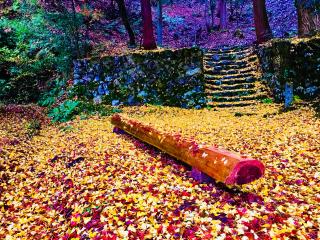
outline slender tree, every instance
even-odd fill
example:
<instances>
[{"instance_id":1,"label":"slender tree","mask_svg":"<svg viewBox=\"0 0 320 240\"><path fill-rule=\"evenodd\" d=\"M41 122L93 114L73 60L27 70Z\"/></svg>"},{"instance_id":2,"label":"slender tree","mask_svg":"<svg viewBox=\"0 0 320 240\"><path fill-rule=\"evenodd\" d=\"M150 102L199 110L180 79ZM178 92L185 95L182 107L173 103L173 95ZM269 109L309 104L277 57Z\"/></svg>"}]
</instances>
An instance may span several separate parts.
<instances>
[{"instance_id":1,"label":"slender tree","mask_svg":"<svg viewBox=\"0 0 320 240\"><path fill-rule=\"evenodd\" d=\"M272 34L269 23L266 8L265 0L253 0L254 20L257 39L257 43L262 43L267 41L271 39L272 38Z\"/></svg>"},{"instance_id":2,"label":"slender tree","mask_svg":"<svg viewBox=\"0 0 320 240\"><path fill-rule=\"evenodd\" d=\"M134 33L132 29L129 21L127 12L124 0L116 0L118 5L120 15L123 23L125 27L129 37L129 46L132 47L136 46L135 37Z\"/></svg>"},{"instance_id":3,"label":"slender tree","mask_svg":"<svg viewBox=\"0 0 320 240\"><path fill-rule=\"evenodd\" d=\"M76 58L80 58L80 49L79 45L80 39L79 32L79 28L77 24L76 10L75 1L73 0L71 0L72 12L73 25L72 27L73 35L75 36L74 43L76 52L75 54Z\"/></svg>"},{"instance_id":4,"label":"slender tree","mask_svg":"<svg viewBox=\"0 0 320 240\"><path fill-rule=\"evenodd\" d=\"M158 0L157 7L158 18L157 27L157 43L161 48L163 45L163 16L162 11L163 13L162 8L162 0Z\"/></svg>"},{"instance_id":5,"label":"slender tree","mask_svg":"<svg viewBox=\"0 0 320 240\"><path fill-rule=\"evenodd\" d=\"M220 29L222 30L227 28L227 11L226 0L220 0L219 4L220 4L219 8L220 14L219 13L220 19Z\"/></svg>"},{"instance_id":6,"label":"slender tree","mask_svg":"<svg viewBox=\"0 0 320 240\"><path fill-rule=\"evenodd\" d=\"M223 0L215 0L217 1L216 8L215 13L216 11L216 15L219 19L220 17L220 11L221 1Z\"/></svg>"},{"instance_id":7,"label":"slender tree","mask_svg":"<svg viewBox=\"0 0 320 240\"><path fill-rule=\"evenodd\" d=\"M215 16L216 2L213 0L208 0L210 1L210 5L211 21L212 27L216 26L215 25Z\"/></svg>"},{"instance_id":8,"label":"slender tree","mask_svg":"<svg viewBox=\"0 0 320 240\"><path fill-rule=\"evenodd\" d=\"M312 35L319 31L320 31L320 12L319 14L320 6L320 1L304 0L295 0L296 4L298 16L298 33L299 37L304 37Z\"/></svg>"},{"instance_id":9,"label":"slender tree","mask_svg":"<svg viewBox=\"0 0 320 240\"><path fill-rule=\"evenodd\" d=\"M205 19L205 23L207 31L208 32L210 32L210 28L209 15L209 0L205 0L205 6L204 13Z\"/></svg>"},{"instance_id":10,"label":"slender tree","mask_svg":"<svg viewBox=\"0 0 320 240\"><path fill-rule=\"evenodd\" d=\"M142 44L144 49L149 50L157 48L156 42L155 41L153 29L152 16L151 5L150 0L141 0L141 8L143 24L143 44Z\"/></svg>"}]
</instances>

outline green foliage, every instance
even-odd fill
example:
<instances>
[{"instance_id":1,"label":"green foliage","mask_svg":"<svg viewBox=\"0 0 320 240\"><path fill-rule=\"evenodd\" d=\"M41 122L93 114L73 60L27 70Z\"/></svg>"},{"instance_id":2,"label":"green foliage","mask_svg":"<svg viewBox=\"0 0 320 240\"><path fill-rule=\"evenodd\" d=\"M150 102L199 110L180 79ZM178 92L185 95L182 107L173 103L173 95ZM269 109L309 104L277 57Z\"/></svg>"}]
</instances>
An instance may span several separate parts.
<instances>
[{"instance_id":1,"label":"green foliage","mask_svg":"<svg viewBox=\"0 0 320 240\"><path fill-rule=\"evenodd\" d=\"M272 104L273 103L273 99L269 98L265 98L264 100L263 98L261 102L265 104Z\"/></svg>"},{"instance_id":2,"label":"green foliage","mask_svg":"<svg viewBox=\"0 0 320 240\"><path fill-rule=\"evenodd\" d=\"M66 81L63 79L58 78L56 79L50 83L50 89L44 93L42 95L39 101L38 102L39 105L45 107L50 107L55 103L57 99L61 98L65 93Z\"/></svg>"},{"instance_id":3,"label":"green foliage","mask_svg":"<svg viewBox=\"0 0 320 240\"><path fill-rule=\"evenodd\" d=\"M79 113L79 107L80 103L79 101L67 100L58 106L52 109L49 113L49 117L51 117L53 122L66 122L70 120L76 115Z\"/></svg>"},{"instance_id":4,"label":"green foliage","mask_svg":"<svg viewBox=\"0 0 320 240\"><path fill-rule=\"evenodd\" d=\"M80 114L80 119L84 119L91 115L98 114L101 116L108 116L114 113L122 112L118 108L114 108L110 106L101 105L94 104L91 102L86 101L70 100L66 100L56 107L50 110L50 111L48 115L52 118L52 122L66 122L71 120L76 116Z\"/></svg>"},{"instance_id":5,"label":"green foliage","mask_svg":"<svg viewBox=\"0 0 320 240\"><path fill-rule=\"evenodd\" d=\"M206 106L206 107L209 111L213 109L213 107L209 105Z\"/></svg>"},{"instance_id":6,"label":"green foliage","mask_svg":"<svg viewBox=\"0 0 320 240\"><path fill-rule=\"evenodd\" d=\"M83 56L84 52L78 49L84 49L86 42L79 37L80 29L83 24L83 20L81 14L77 14L73 15L72 11L65 8L59 12L55 11L50 12L41 7L38 1L31 0L17 1L13 3L12 11L14 12L14 17L1 17L0 22L0 72L1 76L0 83L0 99L17 102L25 102L36 101L40 95L40 92L46 89L47 83L59 76L64 79L68 79L70 72L73 59ZM42 105L51 105L54 99L50 98Z\"/></svg>"},{"instance_id":7,"label":"green foliage","mask_svg":"<svg viewBox=\"0 0 320 240\"><path fill-rule=\"evenodd\" d=\"M296 103L301 103L302 101L303 100L299 97L301 96L295 95L293 97L293 101L294 105Z\"/></svg>"}]
</instances>

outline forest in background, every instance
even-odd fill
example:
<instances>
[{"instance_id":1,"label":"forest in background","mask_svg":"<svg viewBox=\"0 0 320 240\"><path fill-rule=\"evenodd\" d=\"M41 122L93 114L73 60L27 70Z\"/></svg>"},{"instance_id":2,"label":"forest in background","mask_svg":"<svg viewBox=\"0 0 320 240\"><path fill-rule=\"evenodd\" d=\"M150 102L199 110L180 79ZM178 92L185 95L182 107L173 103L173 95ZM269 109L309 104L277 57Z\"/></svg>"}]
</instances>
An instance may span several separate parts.
<instances>
[{"instance_id":1,"label":"forest in background","mask_svg":"<svg viewBox=\"0 0 320 240\"><path fill-rule=\"evenodd\" d=\"M141 8L141 3L151 3L155 37L159 45L168 48L176 48L196 46L203 48L210 48L229 45L248 45L256 42L256 37L252 1L246 0L190 0L182 2L172 0L160 1L116 0L100 0L96 1L78 0L1 0L0 5L0 99L5 102L30 102L38 101L42 93L47 94L50 89L59 97L66 93L62 90L71 82L72 64L74 59L105 55L113 55L127 52L133 48L141 49L143 42L143 26ZM319 1L315 0L290 1L282 0L266 0L266 10L273 37L293 37L297 35L298 15L297 7L301 6L318 17ZM162 19L161 23L162 35L159 40L159 9L160 5ZM264 1L255 1L259 4L264 4ZM309 20L305 16L304 23Z\"/></svg>"}]
</instances>

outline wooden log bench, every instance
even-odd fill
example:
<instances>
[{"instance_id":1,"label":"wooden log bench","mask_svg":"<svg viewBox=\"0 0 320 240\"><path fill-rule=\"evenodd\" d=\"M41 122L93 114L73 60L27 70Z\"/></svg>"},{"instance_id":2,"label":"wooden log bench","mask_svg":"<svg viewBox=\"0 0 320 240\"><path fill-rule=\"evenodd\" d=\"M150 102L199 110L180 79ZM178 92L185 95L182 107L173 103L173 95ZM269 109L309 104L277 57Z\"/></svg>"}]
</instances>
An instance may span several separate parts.
<instances>
[{"instance_id":1,"label":"wooden log bench","mask_svg":"<svg viewBox=\"0 0 320 240\"><path fill-rule=\"evenodd\" d=\"M212 147L198 145L195 141L184 138L178 134L171 134L158 130L151 126L118 114L115 114L111 120L112 124L133 136L149 144L174 157L184 162L193 167L192 173L197 180L207 179L208 176L227 185L246 184L258 179L263 176L265 168L263 164L258 160L247 158L225 150Z\"/></svg>"}]
</instances>

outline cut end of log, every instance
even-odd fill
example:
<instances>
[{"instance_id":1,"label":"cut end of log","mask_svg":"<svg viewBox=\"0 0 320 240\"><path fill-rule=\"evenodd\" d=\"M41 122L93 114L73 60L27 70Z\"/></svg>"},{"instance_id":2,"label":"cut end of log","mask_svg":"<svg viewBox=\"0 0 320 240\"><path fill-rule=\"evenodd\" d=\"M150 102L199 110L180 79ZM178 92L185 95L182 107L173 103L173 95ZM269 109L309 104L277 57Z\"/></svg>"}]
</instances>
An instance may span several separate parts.
<instances>
[{"instance_id":1,"label":"cut end of log","mask_svg":"<svg viewBox=\"0 0 320 240\"><path fill-rule=\"evenodd\" d=\"M239 162L234 168L227 179L226 178L225 184L230 185L236 184L240 185L249 183L258 179L263 176L265 169L264 165L259 161L257 160L246 159Z\"/></svg>"}]
</instances>

